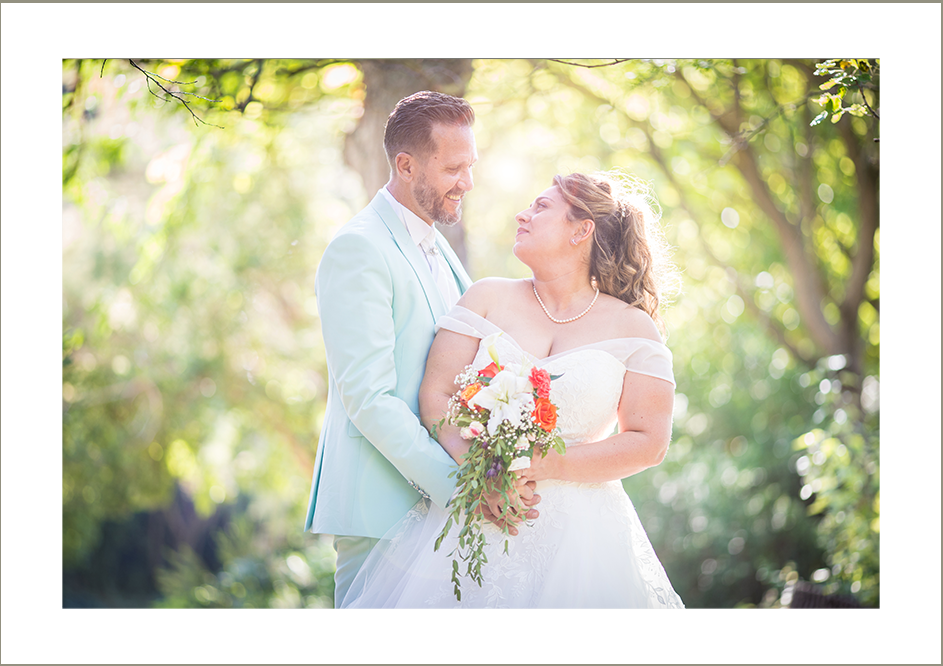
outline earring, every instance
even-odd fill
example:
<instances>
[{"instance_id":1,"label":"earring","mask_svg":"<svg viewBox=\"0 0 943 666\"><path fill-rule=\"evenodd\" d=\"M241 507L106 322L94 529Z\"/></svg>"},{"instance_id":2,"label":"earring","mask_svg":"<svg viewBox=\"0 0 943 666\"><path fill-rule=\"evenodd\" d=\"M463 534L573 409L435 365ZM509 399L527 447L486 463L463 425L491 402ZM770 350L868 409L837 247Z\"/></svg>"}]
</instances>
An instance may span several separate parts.
<instances>
[{"instance_id":1,"label":"earring","mask_svg":"<svg viewBox=\"0 0 943 666\"><path fill-rule=\"evenodd\" d=\"M575 246L576 244L577 246L577 240L575 238L571 238L571 244Z\"/></svg>"}]
</instances>

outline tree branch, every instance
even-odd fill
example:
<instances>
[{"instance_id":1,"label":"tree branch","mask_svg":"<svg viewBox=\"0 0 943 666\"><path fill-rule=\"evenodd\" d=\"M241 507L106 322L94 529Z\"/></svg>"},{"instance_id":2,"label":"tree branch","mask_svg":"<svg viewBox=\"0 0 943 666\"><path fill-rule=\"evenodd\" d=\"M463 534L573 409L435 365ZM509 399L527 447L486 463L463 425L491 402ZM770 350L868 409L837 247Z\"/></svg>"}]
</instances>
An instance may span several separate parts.
<instances>
[{"instance_id":1,"label":"tree branch","mask_svg":"<svg viewBox=\"0 0 943 666\"><path fill-rule=\"evenodd\" d=\"M748 130L738 131L732 138L732 146L720 161L720 166L727 164L734 154L753 140L756 136L762 132L771 121L784 113L788 111L793 111L801 105L805 106L810 98L820 94L816 92L812 92L802 99L791 103L778 105L772 114L762 119L760 123Z\"/></svg>"},{"instance_id":2,"label":"tree branch","mask_svg":"<svg viewBox=\"0 0 943 666\"><path fill-rule=\"evenodd\" d=\"M68 87L64 87L63 94L71 92L73 94L63 108L63 112L73 107L78 96L82 81L81 70L82 60L78 58L75 62L75 81L74 85L70 90ZM77 144L81 146L82 144Z\"/></svg>"},{"instance_id":3,"label":"tree branch","mask_svg":"<svg viewBox=\"0 0 943 666\"><path fill-rule=\"evenodd\" d=\"M611 62L592 65L588 65L584 64L566 61L558 59L548 59L549 61L576 67L589 68L607 67L631 60L627 58L615 59Z\"/></svg>"},{"instance_id":4,"label":"tree branch","mask_svg":"<svg viewBox=\"0 0 943 666\"><path fill-rule=\"evenodd\" d=\"M863 353L862 338L859 330L858 311L861 303L867 300L864 293L865 287L873 269L874 255L874 235L878 226L877 171L866 154L866 148L855 134L848 121L836 123L836 127L846 146L846 152L856 166L860 195L858 199L860 217L857 227L857 237L853 251L836 239L841 250L848 258L852 268L850 277L845 281L842 300L838 303L840 315L839 334L841 343L848 358L848 369L860 377L862 373ZM800 61L788 61L802 73L811 84L815 82L816 73L807 63ZM865 89L875 89L870 83L861 83L857 88L867 103ZM806 117L807 144L812 147L812 130ZM876 298L871 304L878 310L880 304ZM807 103L804 108L807 117L809 113ZM802 162L807 165L811 160L807 158Z\"/></svg>"},{"instance_id":5,"label":"tree branch","mask_svg":"<svg viewBox=\"0 0 943 666\"><path fill-rule=\"evenodd\" d=\"M224 128L205 121L195 113L185 99L179 96L181 94L193 94L180 91L171 91L164 87L157 79L167 80L160 76L147 71L142 68L130 58L129 63L145 75L148 91L157 98L166 101L170 101L166 98L163 98L151 89L150 84L152 81L170 97L177 100L183 104L191 114L195 124L200 123L223 129ZM207 99L197 95L193 95L202 99ZM171 82L175 84L181 82ZM217 100L207 100L210 101L219 101Z\"/></svg>"},{"instance_id":6,"label":"tree branch","mask_svg":"<svg viewBox=\"0 0 943 666\"><path fill-rule=\"evenodd\" d=\"M743 143L734 156L734 162L742 176L753 192L756 203L773 223L781 240L785 257L790 266L796 288L796 305L812 338L826 355L844 353L842 342L825 318L820 305L825 295L824 282L815 264L806 253L800 228L791 223L777 206L762 175L754 152L749 143ZM739 129L730 122L730 117L738 118L741 112L737 110L720 113L706 105L694 89L688 84L696 101L706 108L716 122L735 140ZM687 83L680 70L677 75Z\"/></svg>"},{"instance_id":7,"label":"tree branch","mask_svg":"<svg viewBox=\"0 0 943 666\"><path fill-rule=\"evenodd\" d=\"M736 277L733 281L736 290L752 315L761 323L780 345L788 349L791 354L810 369L814 369L819 358L808 358L804 355L792 344L787 340L784 328L772 317L757 306L752 296L744 286L738 272L734 271ZM719 267L726 266L713 252L702 236L698 234L698 241L704 253ZM687 204L682 205L694 218L693 213L689 210Z\"/></svg>"},{"instance_id":8,"label":"tree branch","mask_svg":"<svg viewBox=\"0 0 943 666\"><path fill-rule=\"evenodd\" d=\"M814 167L812 162L814 129L810 124L811 120L809 106L804 104L801 112L804 135L802 138L807 148L806 156L799 156L798 172L799 182L800 214L800 227L804 225L811 238L812 230L812 221L815 215L815 194L813 186L813 177Z\"/></svg>"},{"instance_id":9,"label":"tree branch","mask_svg":"<svg viewBox=\"0 0 943 666\"><path fill-rule=\"evenodd\" d=\"M857 315L859 306L865 298L865 287L872 271L874 259L874 237L879 225L878 185L876 172L859 143L850 123L839 123L839 131L843 139L849 156L855 164L861 195L858 199L860 221L858 227L857 247L852 262L852 272L846 283L844 297L839 307L845 327L845 335L852 339L857 339Z\"/></svg>"},{"instance_id":10,"label":"tree branch","mask_svg":"<svg viewBox=\"0 0 943 666\"><path fill-rule=\"evenodd\" d=\"M253 91L261 76L264 60L260 59L255 60L257 67L256 71L249 85L249 92L245 100L237 107L240 111L244 112L246 107L253 99Z\"/></svg>"},{"instance_id":11,"label":"tree branch","mask_svg":"<svg viewBox=\"0 0 943 666\"><path fill-rule=\"evenodd\" d=\"M283 75L288 77L292 77L305 72L322 69L329 65L339 63L350 63L350 60L342 59L327 59L314 61L312 64L302 66L295 69L290 69L283 66L276 70L276 76Z\"/></svg>"},{"instance_id":12,"label":"tree branch","mask_svg":"<svg viewBox=\"0 0 943 666\"><path fill-rule=\"evenodd\" d=\"M740 90L741 78L740 67L736 58L731 61L733 66L732 73L732 88L734 104L731 110L733 116L735 132L738 136L741 134L740 127L743 121L742 100L742 95Z\"/></svg>"},{"instance_id":13,"label":"tree branch","mask_svg":"<svg viewBox=\"0 0 943 666\"><path fill-rule=\"evenodd\" d=\"M783 347L787 348L794 357L803 363L810 369L814 368L818 359L814 358L808 358L787 340L784 328L774 319L757 306L752 296L743 285L738 272L734 271L736 277L733 281L736 290L752 314ZM653 142L647 131L643 129L652 147L651 154L669 181L679 193L682 208L694 219L698 217L687 200L684 188L678 182L662 153ZM716 266L724 268L731 268L716 256L702 235L698 233L698 241L705 255L709 257Z\"/></svg>"},{"instance_id":14,"label":"tree branch","mask_svg":"<svg viewBox=\"0 0 943 666\"><path fill-rule=\"evenodd\" d=\"M154 76L161 79L165 82L180 85L196 85L197 81L185 82L173 80L168 79L156 73L150 73Z\"/></svg>"},{"instance_id":15,"label":"tree branch","mask_svg":"<svg viewBox=\"0 0 943 666\"><path fill-rule=\"evenodd\" d=\"M861 95L865 106L868 110L874 117L874 118L879 120L880 118L877 112L872 108L868 102L865 94L864 87L860 87L859 91Z\"/></svg>"},{"instance_id":16,"label":"tree branch","mask_svg":"<svg viewBox=\"0 0 943 666\"><path fill-rule=\"evenodd\" d=\"M796 358L811 368L815 366L817 359L808 359L793 345L785 338L785 332L772 317L760 310L739 280L735 280L735 286L751 313L765 326L772 336ZM681 206L694 220L699 218L687 198L685 190L677 180L664 155L655 143L649 130L642 124L630 120L633 126L637 127L644 132L649 143L649 154L678 193L681 200ZM567 77L561 82L598 101L618 109L615 103ZM713 253L702 237L699 236L699 241L705 253L717 266L726 268L725 264Z\"/></svg>"},{"instance_id":17,"label":"tree branch","mask_svg":"<svg viewBox=\"0 0 943 666\"><path fill-rule=\"evenodd\" d=\"M714 119L731 139L731 147L719 162L720 166L726 165L736 152L740 150L755 138L773 120L787 111L792 111L807 103L810 98L822 94L815 91L809 93L802 98L793 102L785 104L779 104L772 113L762 119L760 123L748 130L740 131L739 126L739 120L735 118L733 124L727 118L728 113L720 113L712 110L706 101L678 70L675 74L676 78L685 83L697 103L709 111ZM739 93L734 97L739 100Z\"/></svg>"}]
</instances>

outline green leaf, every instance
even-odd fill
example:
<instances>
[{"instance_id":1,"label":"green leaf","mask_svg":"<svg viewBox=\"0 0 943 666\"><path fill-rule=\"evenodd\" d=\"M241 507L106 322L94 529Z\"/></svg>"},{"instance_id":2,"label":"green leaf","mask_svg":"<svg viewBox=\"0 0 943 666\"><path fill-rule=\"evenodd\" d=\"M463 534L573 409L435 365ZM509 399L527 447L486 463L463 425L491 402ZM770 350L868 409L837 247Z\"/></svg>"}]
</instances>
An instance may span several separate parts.
<instances>
[{"instance_id":1,"label":"green leaf","mask_svg":"<svg viewBox=\"0 0 943 666\"><path fill-rule=\"evenodd\" d=\"M810 123L810 126L815 126L821 123L829 114L827 110L817 115Z\"/></svg>"}]
</instances>

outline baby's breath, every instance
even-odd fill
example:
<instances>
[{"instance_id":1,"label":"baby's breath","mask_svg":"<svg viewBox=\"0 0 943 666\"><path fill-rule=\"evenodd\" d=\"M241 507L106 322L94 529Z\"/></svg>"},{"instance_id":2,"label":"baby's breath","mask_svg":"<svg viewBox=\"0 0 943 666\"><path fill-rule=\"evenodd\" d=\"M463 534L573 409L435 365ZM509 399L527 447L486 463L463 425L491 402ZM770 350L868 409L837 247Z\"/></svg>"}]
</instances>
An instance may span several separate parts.
<instances>
[{"instance_id":1,"label":"baby's breath","mask_svg":"<svg viewBox=\"0 0 943 666\"><path fill-rule=\"evenodd\" d=\"M456 376L455 383L463 388L474 382L478 376L477 372L472 365L466 365L463 372Z\"/></svg>"}]
</instances>

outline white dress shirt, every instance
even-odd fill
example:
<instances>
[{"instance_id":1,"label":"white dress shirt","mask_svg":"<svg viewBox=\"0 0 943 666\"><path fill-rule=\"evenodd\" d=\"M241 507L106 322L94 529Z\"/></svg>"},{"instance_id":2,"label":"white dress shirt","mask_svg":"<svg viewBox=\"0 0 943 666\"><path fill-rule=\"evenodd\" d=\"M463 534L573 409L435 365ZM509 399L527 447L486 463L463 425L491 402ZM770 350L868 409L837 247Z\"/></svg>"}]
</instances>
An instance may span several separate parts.
<instances>
[{"instance_id":1,"label":"white dress shirt","mask_svg":"<svg viewBox=\"0 0 943 666\"><path fill-rule=\"evenodd\" d=\"M429 225L410 210L395 199L385 186L380 190L406 228L411 238L416 244L425 257L427 265L445 302L448 311L456 304L460 296L454 276L450 267L444 257L435 245L436 232L434 226Z\"/></svg>"}]
</instances>

